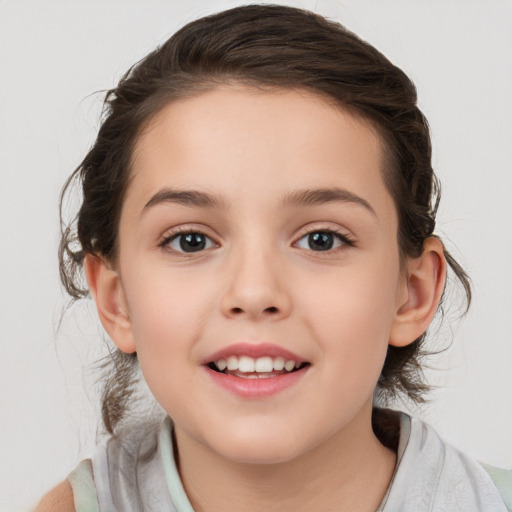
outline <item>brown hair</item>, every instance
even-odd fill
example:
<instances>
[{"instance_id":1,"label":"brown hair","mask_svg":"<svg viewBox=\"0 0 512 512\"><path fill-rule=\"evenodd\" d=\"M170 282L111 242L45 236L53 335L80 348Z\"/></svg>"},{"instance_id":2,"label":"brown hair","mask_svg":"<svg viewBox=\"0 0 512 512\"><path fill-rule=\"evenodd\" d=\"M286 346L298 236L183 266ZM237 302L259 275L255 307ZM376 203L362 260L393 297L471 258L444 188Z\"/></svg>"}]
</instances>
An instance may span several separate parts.
<instances>
[{"instance_id":1,"label":"brown hair","mask_svg":"<svg viewBox=\"0 0 512 512\"><path fill-rule=\"evenodd\" d=\"M232 9L189 23L162 45L131 68L121 79L117 87L107 92L104 104L103 121L96 141L82 162L67 181L61 196L61 218L64 199L74 181L78 180L82 185L83 201L75 222L68 224L61 220L60 271L63 285L74 300L85 297L88 292L82 278L82 266L85 253L99 254L111 261L116 260L119 216L129 181L132 151L138 135L148 121L169 101L202 92L227 82L237 82L258 87L306 89L328 98L371 121L383 138L386 157L384 173L385 182L395 202L399 218L398 241L402 256L417 256L422 253L424 241L433 234L439 197L438 183L431 165L431 142L427 121L418 107L415 87L406 75L373 47L340 25L308 11L276 5L251 5ZM402 392L416 402L421 402L428 387L423 380L419 360L424 353L424 334L404 348L390 346L378 384L377 392L385 399ZM128 402L125 390L134 390L130 383L136 364L136 356L117 352L114 357L114 369L107 381L103 399L103 419L108 431L113 432L126 411ZM449 264L464 288L469 305L471 297L469 281L463 270L449 254L445 253Z\"/></svg>"}]
</instances>

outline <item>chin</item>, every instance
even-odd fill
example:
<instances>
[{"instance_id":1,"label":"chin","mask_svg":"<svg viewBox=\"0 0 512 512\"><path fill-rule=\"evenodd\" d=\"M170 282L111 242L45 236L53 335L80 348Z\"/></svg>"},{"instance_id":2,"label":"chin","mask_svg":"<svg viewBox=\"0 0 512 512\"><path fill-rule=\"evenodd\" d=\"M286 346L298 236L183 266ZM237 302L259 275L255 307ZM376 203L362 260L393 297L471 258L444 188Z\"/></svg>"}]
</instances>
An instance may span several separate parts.
<instances>
[{"instance_id":1,"label":"chin","mask_svg":"<svg viewBox=\"0 0 512 512\"><path fill-rule=\"evenodd\" d=\"M251 447L242 447L238 450L231 449L219 454L234 463L252 465L272 465L289 462L293 460L297 457L297 453L292 453L284 451L277 453L271 450L264 450L260 447Z\"/></svg>"},{"instance_id":2,"label":"chin","mask_svg":"<svg viewBox=\"0 0 512 512\"><path fill-rule=\"evenodd\" d=\"M226 459L236 463L258 465L268 465L288 462L296 458L304 452L308 451L303 434L298 432L290 433L276 432L276 430L270 430L260 429L259 432L235 431L225 432L223 439L217 438L214 444L210 445L217 453ZM304 442L298 443L299 439Z\"/></svg>"}]
</instances>

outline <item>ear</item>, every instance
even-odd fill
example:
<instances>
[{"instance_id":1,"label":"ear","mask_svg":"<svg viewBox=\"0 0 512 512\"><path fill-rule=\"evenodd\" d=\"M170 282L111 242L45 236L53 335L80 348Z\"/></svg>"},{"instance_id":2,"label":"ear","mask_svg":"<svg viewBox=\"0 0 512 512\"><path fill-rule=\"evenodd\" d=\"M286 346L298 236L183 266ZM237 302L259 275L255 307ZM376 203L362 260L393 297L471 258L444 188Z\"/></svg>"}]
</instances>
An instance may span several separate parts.
<instances>
[{"instance_id":1,"label":"ear","mask_svg":"<svg viewBox=\"0 0 512 512\"><path fill-rule=\"evenodd\" d=\"M136 350L131 321L121 281L118 273L114 270L99 256L88 254L85 258L84 266L89 288L94 299L100 320L107 333L118 348L122 351L128 353L132 353Z\"/></svg>"},{"instance_id":2,"label":"ear","mask_svg":"<svg viewBox=\"0 0 512 512\"><path fill-rule=\"evenodd\" d=\"M389 344L398 347L402 347L411 343L425 332L433 319L444 290L446 275L446 259L444 255L444 248L442 242L437 237L430 237L425 241L423 252L418 258L408 259L404 286L406 290L397 306L397 312L392 326Z\"/></svg>"}]
</instances>

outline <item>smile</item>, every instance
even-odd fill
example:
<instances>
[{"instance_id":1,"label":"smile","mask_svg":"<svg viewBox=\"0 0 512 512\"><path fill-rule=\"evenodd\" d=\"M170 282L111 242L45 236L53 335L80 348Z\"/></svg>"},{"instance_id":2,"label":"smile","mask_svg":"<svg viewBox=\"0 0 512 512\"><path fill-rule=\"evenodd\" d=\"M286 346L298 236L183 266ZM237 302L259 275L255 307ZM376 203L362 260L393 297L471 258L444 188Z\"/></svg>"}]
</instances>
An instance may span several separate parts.
<instances>
[{"instance_id":1,"label":"smile","mask_svg":"<svg viewBox=\"0 0 512 512\"><path fill-rule=\"evenodd\" d=\"M224 374L246 379L250 379L273 378L293 372L307 365L309 363L302 363L279 356L275 357L266 356L255 358L246 355L240 356L231 355L226 358L221 358L210 363L209 367L213 370Z\"/></svg>"},{"instance_id":2,"label":"smile","mask_svg":"<svg viewBox=\"0 0 512 512\"><path fill-rule=\"evenodd\" d=\"M243 399L264 399L279 394L288 388L298 386L313 364L296 354L277 345L268 343L238 343L227 347L211 355L202 361L202 366L214 384Z\"/></svg>"}]
</instances>

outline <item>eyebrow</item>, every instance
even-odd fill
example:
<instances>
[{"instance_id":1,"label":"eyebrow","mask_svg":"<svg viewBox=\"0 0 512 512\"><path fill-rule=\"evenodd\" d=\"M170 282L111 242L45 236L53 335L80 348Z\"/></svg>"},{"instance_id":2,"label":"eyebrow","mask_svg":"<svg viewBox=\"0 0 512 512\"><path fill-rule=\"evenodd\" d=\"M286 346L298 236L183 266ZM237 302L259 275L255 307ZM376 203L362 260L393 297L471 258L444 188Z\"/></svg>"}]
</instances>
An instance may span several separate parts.
<instances>
[{"instance_id":1,"label":"eyebrow","mask_svg":"<svg viewBox=\"0 0 512 512\"><path fill-rule=\"evenodd\" d=\"M345 189L339 188L321 188L319 189L306 189L294 191L284 197L283 204L286 207L296 207L320 205L333 202L342 202L353 203L362 206L374 215L376 215L375 211L369 203L363 198ZM174 203L203 208L224 209L228 209L228 202L221 196L193 190L180 190L169 188L164 188L153 195L144 207L142 213L155 206L164 203Z\"/></svg>"},{"instance_id":2,"label":"eyebrow","mask_svg":"<svg viewBox=\"0 0 512 512\"><path fill-rule=\"evenodd\" d=\"M150 208L163 203L174 203L205 208L227 209L227 203L222 197L203 192L192 190L181 190L166 188L159 191L151 197L151 198L145 205L142 212L143 213Z\"/></svg>"},{"instance_id":3,"label":"eyebrow","mask_svg":"<svg viewBox=\"0 0 512 512\"><path fill-rule=\"evenodd\" d=\"M376 213L370 203L363 198L345 189L339 188L321 188L319 189L307 189L295 191L287 195L284 200L284 205L294 207L320 205L333 202L342 202L353 203L364 207L376 217Z\"/></svg>"}]
</instances>

